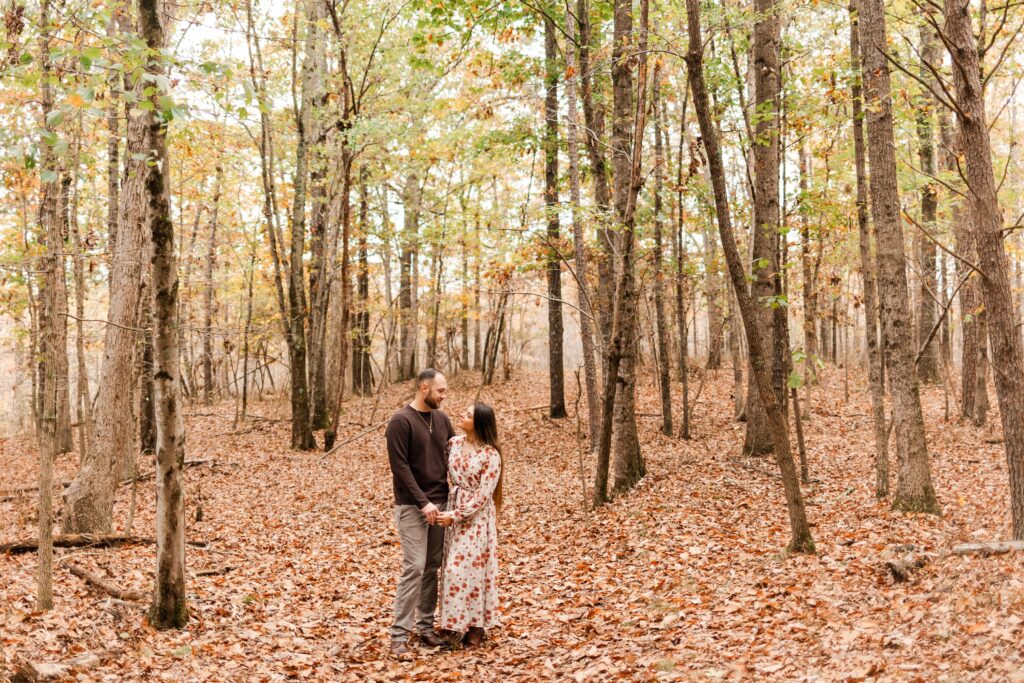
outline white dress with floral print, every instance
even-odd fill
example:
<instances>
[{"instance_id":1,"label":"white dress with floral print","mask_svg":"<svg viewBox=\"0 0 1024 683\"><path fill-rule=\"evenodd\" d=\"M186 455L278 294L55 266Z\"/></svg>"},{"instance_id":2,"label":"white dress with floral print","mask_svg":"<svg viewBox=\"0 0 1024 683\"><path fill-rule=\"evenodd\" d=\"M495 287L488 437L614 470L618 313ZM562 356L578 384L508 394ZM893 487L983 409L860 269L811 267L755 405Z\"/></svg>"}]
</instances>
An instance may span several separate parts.
<instances>
[{"instance_id":1,"label":"white dress with floral print","mask_svg":"<svg viewBox=\"0 0 1024 683\"><path fill-rule=\"evenodd\" d=\"M471 627L492 628L498 624L496 508L493 499L501 468L501 457L495 448L486 445L476 449L466 443L466 436L456 436L449 441L449 476L452 482L447 509L453 512L453 523L446 532L445 559L440 588L440 628L464 634Z\"/></svg>"}]
</instances>

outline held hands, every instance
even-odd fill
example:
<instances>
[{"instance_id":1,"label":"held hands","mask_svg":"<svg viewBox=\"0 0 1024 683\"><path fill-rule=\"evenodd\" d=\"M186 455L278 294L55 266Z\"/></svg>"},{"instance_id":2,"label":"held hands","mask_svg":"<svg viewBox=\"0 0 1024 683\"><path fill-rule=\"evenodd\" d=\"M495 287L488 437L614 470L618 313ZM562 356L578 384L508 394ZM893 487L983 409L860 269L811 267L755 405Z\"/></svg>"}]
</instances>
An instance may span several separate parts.
<instances>
[{"instance_id":1,"label":"held hands","mask_svg":"<svg viewBox=\"0 0 1024 683\"><path fill-rule=\"evenodd\" d=\"M439 515L442 514L437 506L432 503L428 503L428 505L424 506L421 510L425 517L428 524L432 525L436 523Z\"/></svg>"},{"instance_id":2,"label":"held hands","mask_svg":"<svg viewBox=\"0 0 1024 683\"><path fill-rule=\"evenodd\" d=\"M436 519L436 523L441 526L446 527L451 526L454 522L454 512L442 512L437 515Z\"/></svg>"}]
</instances>

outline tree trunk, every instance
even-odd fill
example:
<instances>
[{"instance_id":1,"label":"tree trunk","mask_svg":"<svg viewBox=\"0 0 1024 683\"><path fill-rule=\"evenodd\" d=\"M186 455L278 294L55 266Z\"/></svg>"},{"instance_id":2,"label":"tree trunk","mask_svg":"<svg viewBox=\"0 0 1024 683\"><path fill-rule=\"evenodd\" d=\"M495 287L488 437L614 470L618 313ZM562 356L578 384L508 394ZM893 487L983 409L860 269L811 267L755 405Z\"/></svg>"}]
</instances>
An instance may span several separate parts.
<instances>
[{"instance_id":1,"label":"tree trunk","mask_svg":"<svg viewBox=\"0 0 1024 683\"><path fill-rule=\"evenodd\" d=\"M369 395L373 389L373 380L370 353L369 323L370 319L369 304L368 236L369 226L369 211L366 184L365 166L360 173L360 224L358 236L358 250L357 293L358 307L355 316L355 340L353 348L353 391L361 395Z\"/></svg>"},{"instance_id":2,"label":"tree trunk","mask_svg":"<svg viewBox=\"0 0 1024 683\"><path fill-rule=\"evenodd\" d=\"M1009 264L1003 241L1003 223L992 165L992 157L978 54L971 27L970 4L962 0L944 0L945 31L952 60L959 129L966 168L968 204L979 269L985 274L981 278L988 329L988 338L992 348L995 384L1000 410L1009 475L1014 540L1024 540L1024 351L1017 326L1018 316L1014 306Z\"/></svg>"},{"instance_id":3,"label":"tree trunk","mask_svg":"<svg viewBox=\"0 0 1024 683\"><path fill-rule=\"evenodd\" d=\"M880 499L889 494L888 435L885 414L885 403L881 351L879 347L877 293L875 263L872 257L870 228L868 214L868 195L864 138L861 81L859 27L857 14L851 5L850 45L851 59L851 70L854 75L852 87L852 117L857 189L857 211L860 261L862 275L867 349L869 368L869 387L871 393L875 448L876 497Z\"/></svg>"},{"instance_id":4,"label":"tree trunk","mask_svg":"<svg viewBox=\"0 0 1024 683\"><path fill-rule=\"evenodd\" d=\"M777 364L774 351L775 335L774 310L782 305L777 299L775 283L778 274L779 180L779 123L777 104L780 92L780 24L775 0L754 0L754 9L758 19L754 26L752 54L755 87L754 108L759 113L754 130L753 150L754 166L754 226L752 234L752 280L749 291L757 313L757 323L764 332L763 338L767 347L774 349L767 368L774 378ZM771 452L773 441L768 418L759 398L754 374L751 370L748 375L745 440L743 450L746 455L761 455ZM776 399L780 407L789 403L784 396Z\"/></svg>"},{"instance_id":5,"label":"tree trunk","mask_svg":"<svg viewBox=\"0 0 1024 683\"><path fill-rule=\"evenodd\" d=\"M52 491L53 487L53 462L59 450L59 395L67 391L66 320L62 313L67 309L60 200L61 187L58 160L52 145L43 140L42 145L39 216L40 240L46 245L41 267L43 274L40 294L41 302L38 320L40 351L38 432L39 438L38 538L38 562L36 608L41 612L53 608L52 582L53 532ZM43 32L40 38L42 127L49 132L53 101L51 81L51 66L50 1L43 0L40 9L40 23ZM64 373L61 377L62 354Z\"/></svg>"},{"instance_id":6,"label":"tree trunk","mask_svg":"<svg viewBox=\"0 0 1024 683\"><path fill-rule=\"evenodd\" d=\"M656 66L652 90L652 106L654 113L655 152L654 229L654 291L656 326L662 417L662 433L671 437L673 433L670 375L670 355L664 297L664 289L662 196L664 181L664 169L665 159L661 111L659 70Z\"/></svg>"},{"instance_id":7,"label":"tree trunk","mask_svg":"<svg viewBox=\"0 0 1024 683\"><path fill-rule=\"evenodd\" d=\"M403 196L405 217L400 262L400 270L398 302L400 321L399 380L411 379L416 376L416 337L417 315L415 303L418 286L415 264L418 253L418 225L421 206L421 193L419 176L411 170L406 177Z\"/></svg>"},{"instance_id":8,"label":"tree trunk","mask_svg":"<svg viewBox=\"0 0 1024 683\"><path fill-rule=\"evenodd\" d=\"M802 295L804 312L803 326L804 338L804 350L808 358L807 366L808 382L814 382L815 357L819 354L817 335L817 294L815 290L815 283L811 242L809 210L808 206L811 176L810 159L807 148L806 140L801 140L798 149L798 159L800 200L799 205L801 242ZM859 56L856 61L859 65Z\"/></svg>"},{"instance_id":9,"label":"tree trunk","mask_svg":"<svg viewBox=\"0 0 1024 683\"><path fill-rule=\"evenodd\" d=\"M594 506L607 502L607 483L613 428L616 435L615 491L629 490L644 475L646 470L637 436L634 405L635 366L638 319L633 261L634 229L636 198L642 183L641 168L643 135L646 117L648 0L641 2L641 27L636 46L637 78L633 77L630 50L633 38L632 0L616 0L614 4L614 35L612 59L613 105L612 161L615 183L614 199L616 218L621 227L620 260L612 310L611 340L607 356L602 421L598 452L598 470L595 479ZM634 103L634 82L636 86L636 99Z\"/></svg>"},{"instance_id":10,"label":"tree trunk","mask_svg":"<svg viewBox=\"0 0 1024 683\"><path fill-rule=\"evenodd\" d=\"M600 404L597 389L598 382L594 331L594 318L596 310L592 303L589 281L589 267L583 220L581 218L581 202L578 137L579 115L577 109L578 86L579 76L577 68L576 50L571 48L580 34L580 17L567 16L569 39L566 51L566 78L565 89L567 109L566 137L569 161L570 200L572 215L574 258L576 274L577 296L587 402L590 451L595 450L599 437Z\"/></svg>"},{"instance_id":11,"label":"tree trunk","mask_svg":"<svg viewBox=\"0 0 1024 683\"><path fill-rule=\"evenodd\" d=\"M160 115L160 99L170 94L155 87L151 99L156 109L148 114L147 148L153 156L145 175L145 196L148 203L148 221L152 242L152 283L155 326L155 382L157 434L156 469L156 518L157 564L153 602L149 612L150 621L157 629L182 628L188 623L185 578L185 538L183 470L185 437L179 403L179 364L178 327L176 319L178 286L177 265L174 250L174 227L171 219L167 183L164 175L167 159L166 128ZM164 32L158 12L156 0L139 0L139 28L148 48L158 55L164 46ZM148 64L147 72L158 79L163 79L163 66L158 58Z\"/></svg>"},{"instance_id":12,"label":"tree trunk","mask_svg":"<svg viewBox=\"0 0 1024 683\"><path fill-rule=\"evenodd\" d=\"M554 21L545 15L543 19L545 30L545 98L544 103L545 125L544 145L545 161L545 188L544 199L547 217L548 256L547 261L549 375L550 399L549 414L551 418L562 418L566 416L564 385L562 290L561 283L561 264L559 252L560 236L558 182L558 81L559 74L558 49Z\"/></svg>"},{"instance_id":13,"label":"tree trunk","mask_svg":"<svg viewBox=\"0 0 1024 683\"><path fill-rule=\"evenodd\" d=\"M130 469L130 464L138 452L137 431L132 409L133 391L128 390L132 383L139 332L137 327L143 267L148 261L149 237L146 224L145 180L149 163L146 159L148 116L139 110L130 116L127 129L125 180L119 192L118 225L115 244L109 246L112 254L109 302L95 414L94 447L81 461L78 473L64 494L63 530L67 533L110 533L118 474Z\"/></svg>"},{"instance_id":14,"label":"tree trunk","mask_svg":"<svg viewBox=\"0 0 1024 683\"><path fill-rule=\"evenodd\" d=\"M919 354L917 370L920 381L927 384L936 384L940 382L938 343L935 339L928 339L936 320L938 292L936 272L937 249L935 244L927 235L916 234L919 279L917 345L918 349L924 349ZM930 179L937 174L933 123L934 113L933 100L930 92L925 91L920 94L916 103L916 125L918 137L918 153L921 170L928 178L920 192L921 215L921 226L930 233L934 235L937 209L937 184ZM932 84L934 80L926 64L937 64L941 62L941 53L933 28L926 24L920 27L920 56L919 77L926 83Z\"/></svg>"},{"instance_id":15,"label":"tree trunk","mask_svg":"<svg viewBox=\"0 0 1024 683\"><path fill-rule=\"evenodd\" d=\"M289 323L290 327L289 350L291 385L292 449L309 450L317 447L311 429L307 374L307 349L305 324L307 316L307 306L303 263L306 225L305 206L308 172L309 140L313 132L313 111L320 95L323 60L323 43L318 27L323 17L323 5L315 0L306 0L306 32L301 81L302 89L301 104L297 116L297 135L294 192L291 221L291 245L288 295Z\"/></svg>"},{"instance_id":16,"label":"tree trunk","mask_svg":"<svg viewBox=\"0 0 1024 683\"><path fill-rule=\"evenodd\" d=\"M223 177L223 164L218 162L215 172L214 187L211 216L209 226L209 239L205 267L203 358L203 402L208 405L212 402L213 376L213 336L212 323L214 315L214 276L216 265L216 258L218 217Z\"/></svg>"},{"instance_id":17,"label":"tree trunk","mask_svg":"<svg viewBox=\"0 0 1024 683\"><path fill-rule=\"evenodd\" d=\"M790 551L814 553L814 545L807 520L797 472L793 462L787 427L782 409L778 404L767 365L767 348L762 340L752 300L746 288L746 279L731 222L725 175L716 127L713 122L703 71L703 41L700 27L699 0L686 0L688 22L689 46L686 61L688 76L712 180L719 232L730 275L747 336L752 371L757 377L756 388L771 424L775 458L781 473L786 497L791 529Z\"/></svg>"},{"instance_id":18,"label":"tree trunk","mask_svg":"<svg viewBox=\"0 0 1024 683\"><path fill-rule=\"evenodd\" d=\"M92 445L93 413L86 358L84 325L86 285L84 249L78 218L79 196L77 173L81 160L82 114L78 113L71 173L64 176L63 182L71 191L66 210L69 235L74 252L73 267L75 285L76 349L76 415L79 426L79 458L87 457ZM65 198L70 193L66 189Z\"/></svg>"},{"instance_id":19,"label":"tree trunk","mask_svg":"<svg viewBox=\"0 0 1024 683\"><path fill-rule=\"evenodd\" d=\"M883 0L859 0L863 79L866 97L867 141L870 169L871 211L876 232L878 284L881 309L882 335L892 395L897 455L899 464L897 490L893 503L895 510L940 513L931 478L926 438L914 360L915 354L911 312L909 302L904 241L897 185L890 76L886 59L886 28Z\"/></svg>"}]
</instances>

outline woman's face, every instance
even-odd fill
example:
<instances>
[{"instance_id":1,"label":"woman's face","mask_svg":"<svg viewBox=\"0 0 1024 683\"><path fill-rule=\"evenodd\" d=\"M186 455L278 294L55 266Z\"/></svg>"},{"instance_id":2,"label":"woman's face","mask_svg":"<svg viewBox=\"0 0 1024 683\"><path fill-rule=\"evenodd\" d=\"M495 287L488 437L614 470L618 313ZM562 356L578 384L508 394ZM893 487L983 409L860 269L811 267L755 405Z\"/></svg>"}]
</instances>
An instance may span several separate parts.
<instances>
[{"instance_id":1,"label":"woman's face","mask_svg":"<svg viewBox=\"0 0 1024 683\"><path fill-rule=\"evenodd\" d=\"M461 417L460 416L459 427L468 434L474 431L473 422L473 407L469 406L465 410Z\"/></svg>"}]
</instances>

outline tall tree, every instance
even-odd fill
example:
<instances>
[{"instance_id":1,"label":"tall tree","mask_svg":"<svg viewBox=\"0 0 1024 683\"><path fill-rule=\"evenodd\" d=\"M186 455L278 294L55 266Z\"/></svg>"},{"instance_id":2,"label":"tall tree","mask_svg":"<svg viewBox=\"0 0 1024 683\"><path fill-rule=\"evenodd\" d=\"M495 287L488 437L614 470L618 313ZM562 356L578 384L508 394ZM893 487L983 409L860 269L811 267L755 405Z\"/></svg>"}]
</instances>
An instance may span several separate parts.
<instances>
[{"instance_id":1,"label":"tall tree","mask_svg":"<svg viewBox=\"0 0 1024 683\"><path fill-rule=\"evenodd\" d=\"M859 0L860 32L870 174L871 212L876 233L878 285L881 310L882 336L891 389L898 467L897 489L892 506L898 510L936 513L940 511L931 478L926 438L915 364L914 340L907 282L905 250L897 184L890 75L886 55L886 25L883 0Z\"/></svg>"},{"instance_id":2,"label":"tall tree","mask_svg":"<svg viewBox=\"0 0 1024 683\"><path fill-rule=\"evenodd\" d=\"M595 342L594 335L594 318L596 311L592 303L589 275L590 267L582 219L581 192L580 186L579 115L577 108L580 75L575 45L581 41L580 16L569 11L567 15L568 44L565 51L566 63L566 79L565 86L567 113L566 137L569 166L570 199L573 231L574 260L576 275L577 297L587 400L589 433L591 450L595 449L599 439L600 413Z\"/></svg>"},{"instance_id":3,"label":"tall tree","mask_svg":"<svg viewBox=\"0 0 1024 683\"><path fill-rule=\"evenodd\" d=\"M543 17L545 40L544 77L545 93L544 104L545 126L544 140L545 166L545 186L544 199L547 222L548 257L547 264L549 376L550 398L549 415L553 418L561 418L566 416L564 389L563 330L561 274L559 207L558 178L558 89L559 69L556 30L553 19L547 13Z\"/></svg>"},{"instance_id":4,"label":"tall tree","mask_svg":"<svg viewBox=\"0 0 1024 683\"><path fill-rule=\"evenodd\" d=\"M323 3L312 0L305 0L305 40L301 79L301 103L296 114L296 158L293 202L291 216L291 233L288 297L289 351L291 386L292 449L301 450L313 449L316 445L312 432L310 401L308 393L306 328L307 310L303 263L305 248L306 218L306 202L310 140L314 130L314 111L321 95L324 64L324 50L320 27L324 17Z\"/></svg>"},{"instance_id":5,"label":"tall tree","mask_svg":"<svg viewBox=\"0 0 1024 683\"><path fill-rule=\"evenodd\" d=\"M776 309L786 310L777 296L779 215L779 167L780 163L778 102L781 88L780 39L781 28L775 0L754 0L754 9L756 17L753 36L754 107L758 114L754 128L753 148L754 170L754 227L752 235L752 279L750 290L766 344L773 348L778 330L774 321ZM767 417L755 386L757 380L750 371L748 380L744 453L758 455L771 451L773 442ZM780 360L774 352L768 361L773 380ZM787 404L785 394L776 397L781 408Z\"/></svg>"},{"instance_id":6,"label":"tall tree","mask_svg":"<svg viewBox=\"0 0 1024 683\"><path fill-rule=\"evenodd\" d=\"M216 265L217 235L219 210L223 177L223 162L218 162L215 169L215 175L211 215L210 216L208 245L205 268L204 297L203 364L203 402L209 405L212 401L212 394L214 382L213 371L213 329L212 324L214 315L215 297L214 276Z\"/></svg>"},{"instance_id":7,"label":"tall tree","mask_svg":"<svg viewBox=\"0 0 1024 683\"><path fill-rule=\"evenodd\" d=\"M923 383L936 383L940 382L938 349L939 345L932 332L936 320L939 297L936 267L937 249L933 238L938 202L937 183L931 179L936 176L936 162L933 96L928 90L924 90L917 96L915 115L918 143L918 153L921 170L927 177L920 191L920 213L921 225L930 235L916 234L917 257L919 274L917 346L921 350L917 367L918 376ZM933 79L929 66L938 63L939 47L934 30L930 25L925 24L920 27L920 57L919 76L924 83L931 83Z\"/></svg>"},{"instance_id":8,"label":"tall tree","mask_svg":"<svg viewBox=\"0 0 1024 683\"><path fill-rule=\"evenodd\" d=\"M852 127L855 157L857 212L860 262L863 286L866 343L869 367L869 388L871 393L875 448L876 497L885 498L889 492L888 435L885 414L884 382L882 357L878 337L878 299L875 263L872 253L871 233L868 212L868 190L867 186L860 59L859 25L855 8L851 5L850 40L852 119Z\"/></svg>"},{"instance_id":9,"label":"tall tree","mask_svg":"<svg viewBox=\"0 0 1024 683\"><path fill-rule=\"evenodd\" d=\"M180 368L178 325L176 320L178 287L177 261L174 249L174 225L171 218L168 188L164 170L167 166L166 124L161 113L168 109L164 102L171 94L156 86L150 97L153 107L148 115L147 144L151 159L145 171L145 196L148 207L147 218L152 244L152 283L155 331L155 382L157 437L156 462L156 526L157 564L153 600L149 613L150 622L157 628L183 628L188 620L185 579L185 533L183 472L185 436L179 402ZM165 81L162 51L164 47L164 29L158 9L158 0L138 0L139 31L148 49L147 72L158 84Z\"/></svg>"},{"instance_id":10,"label":"tall tree","mask_svg":"<svg viewBox=\"0 0 1024 683\"><path fill-rule=\"evenodd\" d=\"M145 185L149 160L147 154L148 114L140 109L134 109L128 114L124 180L117 192L117 230L112 232L115 241L107 246L112 255L109 280L110 291L98 390L95 405L94 446L81 460L78 473L64 494L63 531L78 533L109 533L113 527L114 494L118 483L118 475L131 471L138 451L136 421L124 417L132 414L133 392L125 389L131 387L139 337L137 325L144 266L148 263L150 237L147 231ZM141 80L134 95L142 96Z\"/></svg>"},{"instance_id":11,"label":"tall tree","mask_svg":"<svg viewBox=\"0 0 1024 683\"><path fill-rule=\"evenodd\" d=\"M670 437L673 432L672 409L670 378L670 353L665 306L664 283L663 213L662 196L665 172L665 159L662 112L660 96L660 70L656 65L652 87L652 109L654 116L655 157L654 176L655 180L654 197L654 291L660 391L662 416L662 432Z\"/></svg>"},{"instance_id":12,"label":"tall tree","mask_svg":"<svg viewBox=\"0 0 1024 683\"><path fill-rule=\"evenodd\" d=\"M786 421L772 384L767 362L768 350L762 338L754 303L746 287L747 275L744 271L732 226L724 166L718 140L718 132L713 120L704 74L703 55L704 48L700 22L699 0L686 0L689 45L685 60L696 113L701 132L713 189L718 229L730 276L747 337L749 354L751 358L750 368L756 379L756 388L768 418L773 438L773 452L782 477L790 520L791 538L788 548L794 552L814 553L814 544L807 518L797 472L792 457Z\"/></svg>"},{"instance_id":13,"label":"tall tree","mask_svg":"<svg viewBox=\"0 0 1024 683\"><path fill-rule=\"evenodd\" d=\"M1018 314L1014 305L1009 264L1004 245L1004 232L992 162L992 154L977 45L971 28L970 3L963 0L944 0L946 44L952 58L953 76L956 98L955 107L966 168L965 177L969 189L968 200L974 243L978 257L985 307L988 314L988 333L996 366L995 383L1000 409L1009 474L1014 539L1024 539L1024 351L1018 327Z\"/></svg>"}]
</instances>

